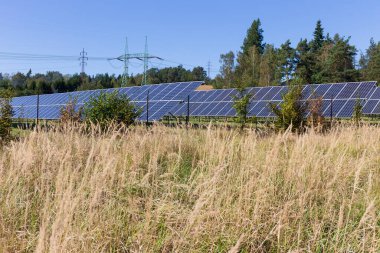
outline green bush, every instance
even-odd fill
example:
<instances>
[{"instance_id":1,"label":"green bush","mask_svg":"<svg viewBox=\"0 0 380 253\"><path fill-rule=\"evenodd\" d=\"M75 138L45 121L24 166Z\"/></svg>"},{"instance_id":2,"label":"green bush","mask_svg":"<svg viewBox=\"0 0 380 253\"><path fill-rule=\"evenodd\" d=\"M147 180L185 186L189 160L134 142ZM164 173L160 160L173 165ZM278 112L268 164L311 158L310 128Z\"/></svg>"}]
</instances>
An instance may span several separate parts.
<instances>
[{"instance_id":1,"label":"green bush","mask_svg":"<svg viewBox=\"0 0 380 253\"><path fill-rule=\"evenodd\" d=\"M354 106L354 109L352 118L353 118L356 125L357 126L359 126L360 121L362 117L363 111L362 113L363 107L361 103L361 100L359 99L357 99Z\"/></svg>"},{"instance_id":2,"label":"green bush","mask_svg":"<svg viewBox=\"0 0 380 253\"><path fill-rule=\"evenodd\" d=\"M11 104L11 100L13 96L13 95L12 91L8 90L1 90L0 93L0 141L2 142L6 142L10 140L11 138L12 118L13 114L13 110Z\"/></svg>"},{"instance_id":3,"label":"green bush","mask_svg":"<svg viewBox=\"0 0 380 253\"><path fill-rule=\"evenodd\" d=\"M96 123L102 126L103 128L113 123L129 125L133 124L140 114L140 110L139 110L132 104L127 96L123 94L119 94L117 91L110 93L102 93L97 96L91 97L84 107L84 113L86 121Z\"/></svg>"},{"instance_id":4,"label":"green bush","mask_svg":"<svg viewBox=\"0 0 380 253\"><path fill-rule=\"evenodd\" d=\"M238 117L239 123L241 124L241 128L245 128L244 127L247 121L247 118L249 110L250 100L252 96L252 94L248 93L245 88L238 88L238 94L234 96L233 97L233 107L236 111L236 113Z\"/></svg>"},{"instance_id":5,"label":"green bush","mask_svg":"<svg viewBox=\"0 0 380 253\"><path fill-rule=\"evenodd\" d=\"M305 118L307 107L307 103L302 101L302 92L303 86L296 82L295 84L290 85L287 93L283 97L283 102L280 107L276 104L269 104L273 112L277 117L275 124L277 128L285 130L291 127L291 131L301 130L301 129L305 122Z\"/></svg>"}]
</instances>

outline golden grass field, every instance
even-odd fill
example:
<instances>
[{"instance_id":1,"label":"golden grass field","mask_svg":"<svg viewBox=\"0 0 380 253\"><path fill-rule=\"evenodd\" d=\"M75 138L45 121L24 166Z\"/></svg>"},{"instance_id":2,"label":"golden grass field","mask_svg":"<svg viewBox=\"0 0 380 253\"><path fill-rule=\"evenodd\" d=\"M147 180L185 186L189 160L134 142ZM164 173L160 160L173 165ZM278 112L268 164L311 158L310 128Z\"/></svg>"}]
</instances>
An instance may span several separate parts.
<instances>
[{"instance_id":1,"label":"golden grass field","mask_svg":"<svg viewBox=\"0 0 380 253\"><path fill-rule=\"evenodd\" d=\"M163 126L155 126L148 131L141 126L129 131L110 131L106 134L84 133L77 128L68 128L63 131L47 131L33 132L3 148L0 154L0 252L286 252L380 252L380 128L372 126L354 127L339 127L324 135L312 132L300 136L290 133L260 135L248 130L243 134L236 130L167 128Z\"/></svg>"}]
</instances>

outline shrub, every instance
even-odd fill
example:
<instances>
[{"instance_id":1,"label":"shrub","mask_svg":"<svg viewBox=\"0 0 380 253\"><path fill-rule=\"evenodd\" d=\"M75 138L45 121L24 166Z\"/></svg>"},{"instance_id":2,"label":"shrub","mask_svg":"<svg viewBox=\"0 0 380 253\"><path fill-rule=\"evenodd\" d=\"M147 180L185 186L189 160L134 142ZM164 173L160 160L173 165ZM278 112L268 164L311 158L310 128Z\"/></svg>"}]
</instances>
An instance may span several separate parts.
<instances>
[{"instance_id":1,"label":"shrub","mask_svg":"<svg viewBox=\"0 0 380 253\"><path fill-rule=\"evenodd\" d=\"M233 107L236 111L239 121L240 125L241 123L241 128L245 128L244 127L247 121L247 116L249 111L249 107L250 101L252 94L248 93L244 88L238 88L238 94L234 96L233 97Z\"/></svg>"},{"instance_id":2,"label":"shrub","mask_svg":"<svg viewBox=\"0 0 380 253\"><path fill-rule=\"evenodd\" d=\"M70 98L69 102L63 107L60 110L60 122L63 123L69 123L80 122L82 118L82 112L83 110L81 106L78 110L76 110L77 104L77 99L72 99Z\"/></svg>"},{"instance_id":3,"label":"shrub","mask_svg":"<svg viewBox=\"0 0 380 253\"><path fill-rule=\"evenodd\" d=\"M1 142L6 142L10 140L11 138L11 132L12 122L13 110L11 104L11 100L13 96L13 93L9 90L2 90L0 93L0 138Z\"/></svg>"},{"instance_id":4,"label":"shrub","mask_svg":"<svg viewBox=\"0 0 380 253\"><path fill-rule=\"evenodd\" d=\"M357 99L354 106L353 116L352 116L357 127L358 126L359 126L360 121L362 116L362 111L363 107L361 103L360 99Z\"/></svg>"},{"instance_id":5,"label":"shrub","mask_svg":"<svg viewBox=\"0 0 380 253\"><path fill-rule=\"evenodd\" d=\"M292 131L300 130L304 124L306 111L307 107L307 103L302 101L302 91L303 87L296 81L290 85L287 93L283 95L283 102L280 107L276 104L269 103L270 107L273 112L277 117L275 124L276 127L284 130L290 127Z\"/></svg>"},{"instance_id":6,"label":"shrub","mask_svg":"<svg viewBox=\"0 0 380 253\"><path fill-rule=\"evenodd\" d=\"M314 127L323 126L324 120L324 116L323 118L322 111L323 101L321 96L316 96L314 91L311 97L308 101L308 105L307 103L309 114L310 112L308 119L308 125L312 127Z\"/></svg>"},{"instance_id":7,"label":"shrub","mask_svg":"<svg viewBox=\"0 0 380 253\"><path fill-rule=\"evenodd\" d=\"M117 91L110 93L101 93L99 96L91 97L84 107L84 114L87 121L99 124L103 128L113 123L129 125L133 124L136 119L140 114L140 111L132 104L127 96L123 94L119 94Z\"/></svg>"}]
</instances>

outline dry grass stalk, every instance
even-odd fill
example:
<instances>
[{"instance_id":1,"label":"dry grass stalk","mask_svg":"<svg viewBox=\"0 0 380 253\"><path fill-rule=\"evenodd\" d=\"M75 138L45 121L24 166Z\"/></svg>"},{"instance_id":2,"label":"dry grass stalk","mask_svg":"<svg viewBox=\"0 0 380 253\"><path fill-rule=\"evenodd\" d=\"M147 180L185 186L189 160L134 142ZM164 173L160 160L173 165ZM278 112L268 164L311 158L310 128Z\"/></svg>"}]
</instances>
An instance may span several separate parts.
<instances>
[{"instance_id":1,"label":"dry grass stalk","mask_svg":"<svg viewBox=\"0 0 380 253\"><path fill-rule=\"evenodd\" d=\"M254 132L242 133L220 129L196 130L156 126L149 130L139 127L131 130L112 129L105 133L80 131L77 127L67 127L58 131L36 132L17 142L13 142L0 152L0 252L30 251L43 252L161 252L228 252L306 252L379 252L380 246L380 129L375 127L343 127L323 135L312 132L298 136L288 133L259 137Z\"/></svg>"}]
</instances>

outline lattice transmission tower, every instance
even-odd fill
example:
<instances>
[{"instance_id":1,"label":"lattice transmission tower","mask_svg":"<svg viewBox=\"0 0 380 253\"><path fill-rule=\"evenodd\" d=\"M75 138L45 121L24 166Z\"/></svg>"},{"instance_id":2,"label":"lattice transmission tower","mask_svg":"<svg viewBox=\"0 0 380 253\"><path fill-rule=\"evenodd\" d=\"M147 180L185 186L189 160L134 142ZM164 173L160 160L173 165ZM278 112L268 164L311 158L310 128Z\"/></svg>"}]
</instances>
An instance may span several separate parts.
<instances>
[{"instance_id":1,"label":"lattice transmission tower","mask_svg":"<svg viewBox=\"0 0 380 253\"><path fill-rule=\"evenodd\" d=\"M145 49L144 53L134 53L130 54L128 50L128 39L126 38L125 50L124 54L116 58L111 59L109 60L114 60L114 59L125 62L124 63L124 70L122 78L122 85L123 87L128 86L128 82L129 76L128 72L129 70L129 63L131 59L136 59L142 61L144 66L143 71L143 78L141 84L142 85L148 84L147 83L147 73L149 61L149 59L156 59L163 60L163 59L157 56L151 55L148 53L148 44L147 37L145 37Z\"/></svg>"},{"instance_id":2,"label":"lattice transmission tower","mask_svg":"<svg viewBox=\"0 0 380 253\"><path fill-rule=\"evenodd\" d=\"M79 57L81 68L81 75L84 75L85 73L85 66L87 65L87 61L86 63L87 59L88 61L87 52L84 51L84 47L81 53L80 51L80 57Z\"/></svg>"}]
</instances>

